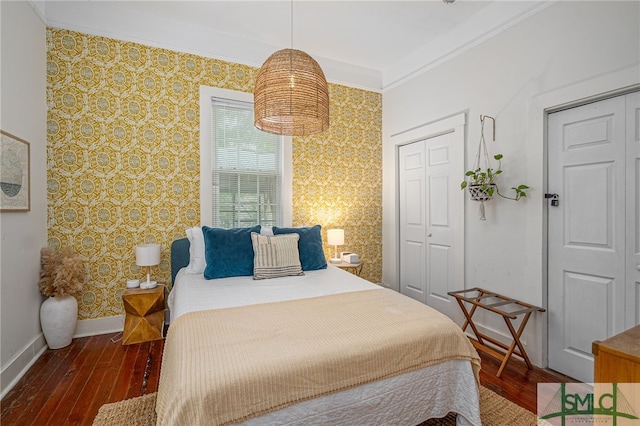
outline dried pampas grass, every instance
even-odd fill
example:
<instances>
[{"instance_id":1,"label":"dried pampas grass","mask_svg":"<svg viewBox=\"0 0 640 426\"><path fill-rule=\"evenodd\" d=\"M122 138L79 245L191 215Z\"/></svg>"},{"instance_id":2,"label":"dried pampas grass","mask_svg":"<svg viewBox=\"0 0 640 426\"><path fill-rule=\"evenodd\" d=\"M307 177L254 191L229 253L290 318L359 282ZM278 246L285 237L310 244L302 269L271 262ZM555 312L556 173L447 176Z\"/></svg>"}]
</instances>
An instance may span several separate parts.
<instances>
[{"instance_id":1,"label":"dried pampas grass","mask_svg":"<svg viewBox=\"0 0 640 426\"><path fill-rule=\"evenodd\" d=\"M75 253L71 247L66 247L59 251L50 247L46 247L41 250L41 267L39 283L40 292L47 297L53 296L57 297L74 294L82 289L85 278L85 270L84 265L80 257Z\"/></svg>"},{"instance_id":2,"label":"dried pampas grass","mask_svg":"<svg viewBox=\"0 0 640 426\"><path fill-rule=\"evenodd\" d=\"M53 284L56 274L57 256L54 249L50 247L46 247L41 250L41 266L39 284L39 288L41 293L46 296L52 296L55 292L55 288Z\"/></svg>"}]
</instances>

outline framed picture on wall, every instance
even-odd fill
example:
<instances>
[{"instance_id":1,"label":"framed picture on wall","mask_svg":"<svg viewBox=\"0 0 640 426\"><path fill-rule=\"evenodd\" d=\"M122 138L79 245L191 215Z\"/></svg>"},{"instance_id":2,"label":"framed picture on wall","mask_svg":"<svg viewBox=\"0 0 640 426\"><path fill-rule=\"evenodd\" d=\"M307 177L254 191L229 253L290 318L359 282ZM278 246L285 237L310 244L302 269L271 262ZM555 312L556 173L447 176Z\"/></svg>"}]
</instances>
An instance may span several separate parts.
<instances>
[{"instance_id":1,"label":"framed picture on wall","mask_svg":"<svg viewBox=\"0 0 640 426\"><path fill-rule=\"evenodd\" d=\"M0 211L5 212L25 212L30 210L30 143L4 131L0 130Z\"/></svg>"}]
</instances>

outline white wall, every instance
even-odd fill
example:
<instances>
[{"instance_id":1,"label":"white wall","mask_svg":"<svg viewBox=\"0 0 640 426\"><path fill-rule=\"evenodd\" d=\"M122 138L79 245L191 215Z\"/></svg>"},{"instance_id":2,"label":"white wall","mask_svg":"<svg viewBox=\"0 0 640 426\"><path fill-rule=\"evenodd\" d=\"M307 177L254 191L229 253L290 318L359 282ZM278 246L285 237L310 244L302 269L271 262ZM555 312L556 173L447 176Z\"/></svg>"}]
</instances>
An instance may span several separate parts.
<instances>
[{"instance_id":1,"label":"white wall","mask_svg":"<svg viewBox=\"0 0 640 426\"><path fill-rule=\"evenodd\" d=\"M1 1L0 6L1 37L0 84L1 89L0 112L0 129L30 142L31 211L27 212L0 212L0 262L0 305L1 369L0 384L3 396L46 347L39 324L39 310L42 299L37 286L40 266L40 250L47 243L46 142L46 40L45 25L27 2L11 2Z\"/></svg>"},{"instance_id":2,"label":"white wall","mask_svg":"<svg viewBox=\"0 0 640 426\"><path fill-rule=\"evenodd\" d=\"M490 154L504 153L502 187L507 188L523 183L531 187L528 200L516 202L499 199L487 203L487 222L478 221L478 204L467 199L465 207L465 281L459 288L482 287L540 306L546 306L546 202L543 197L546 187L544 109L640 83L640 2L585 2L561 1L446 63L432 69L401 85L383 93L383 284L398 289L396 256L397 241L395 148L390 135L463 111L468 112L468 128L466 146L466 165L469 170L473 165L480 136L480 114L496 117L496 142L491 141L491 132L486 133ZM527 351L536 365L546 365L546 315L537 314L525 331ZM483 315L480 322L502 334L508 333L502 319Z\"/></svg>"}]
</instances>

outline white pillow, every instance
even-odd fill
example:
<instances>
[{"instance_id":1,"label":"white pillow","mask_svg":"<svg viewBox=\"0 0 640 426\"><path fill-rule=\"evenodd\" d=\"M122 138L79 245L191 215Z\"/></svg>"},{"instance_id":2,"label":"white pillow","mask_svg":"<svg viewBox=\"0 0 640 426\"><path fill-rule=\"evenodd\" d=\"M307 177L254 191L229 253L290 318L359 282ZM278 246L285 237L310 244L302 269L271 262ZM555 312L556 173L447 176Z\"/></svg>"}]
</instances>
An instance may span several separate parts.
<instances>
[{"instance_id":1,"label":"white pillow","mask_svg":"<svg viewBox=\"0 0 640 426\"><path fill-rule=\"evenodd\" d=\"M190 260L185 272L188 274L203 274L206 267L205 249L204 238L202 228L195 226L197 227L188 228L186 231L190 246L189 250L190 254Z\"/></svg>"},{"instance_id":2,"label":"white pillow","mask_svg":"<svg viewBox=\"0 0 640 426\"><path fill-rule=\"evenodd\" d=\"M260 234L263 235L272 236L274 235L273 230L271 226L261 226Z\"/></svg>"}]
</instances>

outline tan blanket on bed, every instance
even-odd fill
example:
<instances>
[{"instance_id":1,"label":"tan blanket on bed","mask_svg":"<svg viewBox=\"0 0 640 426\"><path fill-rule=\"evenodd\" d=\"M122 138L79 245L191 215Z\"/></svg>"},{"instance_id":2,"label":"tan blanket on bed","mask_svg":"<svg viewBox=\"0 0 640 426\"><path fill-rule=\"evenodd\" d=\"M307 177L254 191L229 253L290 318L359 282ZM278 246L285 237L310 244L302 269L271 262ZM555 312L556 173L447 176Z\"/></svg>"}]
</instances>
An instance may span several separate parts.
<instances>
[{"instance_id":1,"label":"tan blanket on bed","mask_svg":"<svg viewBox=\"0 0 640 426\"><path fill-rule=\"evenodd\" d=\"M234 423L291 405L297 402L418 369L448 360L470 360L477 375L480 363L477 353L458 326L445 316L427 306L387 289L374 289L306 299L198 312L183 315L171 324L165 345L156 409L159 425L209 425Z\"/></svg>"}]
</instances>

